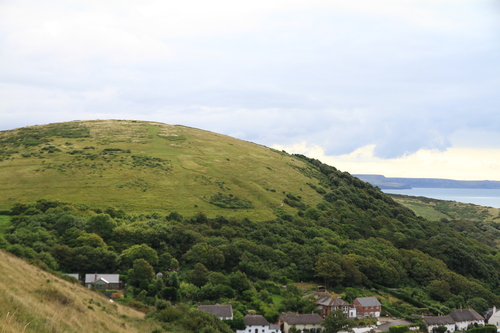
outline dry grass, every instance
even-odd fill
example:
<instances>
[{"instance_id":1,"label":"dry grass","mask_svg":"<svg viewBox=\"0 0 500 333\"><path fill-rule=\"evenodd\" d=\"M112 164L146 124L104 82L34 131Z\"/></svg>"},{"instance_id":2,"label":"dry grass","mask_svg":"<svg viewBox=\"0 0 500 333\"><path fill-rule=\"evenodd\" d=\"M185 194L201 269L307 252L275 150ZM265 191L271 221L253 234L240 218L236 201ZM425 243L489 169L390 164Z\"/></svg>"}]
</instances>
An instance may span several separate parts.
<instances>
[{"instance_id":1,"label":"dry grass","mask_svg":"<svg viewBox=\"0 0 500 333\"><path fill-rule=\"evenodd\" d=\"M134 310L115 303L110 303L108 299L99 294L86 289L82 286L73 284L58 278L49 273L32 266L20 259L0 250L0 333L38 332L42 333L77 332L151 332L156 325L143 320L144 314Z\"/></svg>"}]
</instances>

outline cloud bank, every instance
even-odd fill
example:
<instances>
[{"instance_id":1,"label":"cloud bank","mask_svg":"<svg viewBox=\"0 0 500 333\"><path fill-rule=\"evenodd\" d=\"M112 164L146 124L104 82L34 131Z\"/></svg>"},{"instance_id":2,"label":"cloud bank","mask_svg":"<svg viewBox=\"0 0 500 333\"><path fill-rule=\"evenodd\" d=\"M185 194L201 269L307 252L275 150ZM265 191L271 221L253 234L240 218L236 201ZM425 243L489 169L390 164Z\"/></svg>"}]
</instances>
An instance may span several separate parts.
<instances>
[{"instance_id":1,"label":"cloud bank","mask_svg":"<svg viewBox=\"0 0 500 333\"><path fill-rule=\"evenodd\" d=\"M423 151L431 151L436 158L464 149L484 152L480 158L497 164L497 155L484 153L500 148L497 143L500 135L500 65L500 7L496 1L481 0L343 1L254 1L244 4L232 1L186 1L175 3L160 1L125 2L121 1L8 1L0 3L0 122L0 130L59 121L108 118L149 120L198 127L270 146L295 147L299 144L322 149L324 158L349 155L370 146L370 155L379 162L395 162Z\"/></svg>"}]
</instances>

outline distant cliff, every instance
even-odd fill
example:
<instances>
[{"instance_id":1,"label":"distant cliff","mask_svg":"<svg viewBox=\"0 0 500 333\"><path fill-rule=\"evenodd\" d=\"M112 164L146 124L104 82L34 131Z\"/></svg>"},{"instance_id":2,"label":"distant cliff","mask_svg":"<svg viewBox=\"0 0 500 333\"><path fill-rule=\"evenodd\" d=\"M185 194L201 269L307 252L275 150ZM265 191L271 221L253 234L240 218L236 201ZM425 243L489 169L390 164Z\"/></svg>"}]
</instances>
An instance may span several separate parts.
<instances>
[{"instance_id":1,"label":"distant cliff","mask_svg":"<svg viewBox=\"0 0 500 333\"><path fill-rule=\"evenodd\" d=\"M482 189L500 189L500 181L490 181L486 180L482 181L466 181L432 178L406 178L386 177L382 175L356 174L354 176L362 180L382 189L400 189L423 188L459 188Z\"/></svg>"}]
</instances>

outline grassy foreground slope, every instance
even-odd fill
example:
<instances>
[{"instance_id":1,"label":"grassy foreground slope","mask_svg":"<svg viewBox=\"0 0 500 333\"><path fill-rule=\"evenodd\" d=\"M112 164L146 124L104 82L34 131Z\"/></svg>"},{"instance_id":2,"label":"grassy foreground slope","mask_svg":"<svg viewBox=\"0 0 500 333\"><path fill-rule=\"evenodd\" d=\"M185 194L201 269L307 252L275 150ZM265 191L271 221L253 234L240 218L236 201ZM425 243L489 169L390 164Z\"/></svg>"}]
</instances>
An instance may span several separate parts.
<instances>
[{"instance_id":1,"label":"grassy foreground slope","mask_svg":"<svg viewBox=\"0 0 500 333\"><path fill-rule=\"evenodd\" d=\"M203 211L208 215L243 216L261 220L273 217L276 209L293 210L282 203L285 193L299 195L305 203L317 203L321 198L319 192L306 184L312 180L306 175L308 166L303 162L287 154L259 145L218 134L188 127L150 122L119 120L98 120L94 121L78 121L21 128L0 133L0 209L7 209L19 202L30 202L40 199L52 199L86 204L95 207L117 206L131 212L162 212L176 211L182 214L189 214L196 210Z\"/></svg>"},{"instance_id":2,"label":"grassy foreground slope","mask_svg":"<svg viewBox=\"0 0 500 333\"><path fill-rule=\"evenodd\" d=\"M144 314L127 307L112 303L106 298L79 285L68 282L27 263L21 259L0 250L0 324L0 331L5 333L34 332L40 333L81 332L149 332L156 326L143 320Z\"/></svg>"}]
</instances>

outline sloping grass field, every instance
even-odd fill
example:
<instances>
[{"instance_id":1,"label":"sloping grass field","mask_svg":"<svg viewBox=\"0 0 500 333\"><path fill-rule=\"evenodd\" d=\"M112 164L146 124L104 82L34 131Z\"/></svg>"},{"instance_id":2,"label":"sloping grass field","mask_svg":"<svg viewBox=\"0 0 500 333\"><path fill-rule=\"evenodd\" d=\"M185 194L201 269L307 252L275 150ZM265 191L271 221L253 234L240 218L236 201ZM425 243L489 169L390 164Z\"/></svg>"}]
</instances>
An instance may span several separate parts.
<instances>
[{"instance_id":1,"label":"sloping grass field","mask_svg":"<svg viewBox=\"0 0 500 333\"><path fill-rule=\"evenodd\" d=\"M151 332L157 325L144 320L144 314L127 307L115 303L111 303L108 299L96 292L91 291L77 284L71 283L29 264L12 255L0 250L0 332L7 333L33 332L40 333L121 332Z\"/></svg>"},{"instance_id":2,"label":"sloping grass field","mask_svg":"<svg viewBox=\"0 0 500 333\"><path fill-rule=\"evenodd\" d=\"M128 212L149 212L190 214L198 209L210 216L244 216L258 220L273 218L277 210L295 211L282 202L287 192L299 197L307 204L316 204L323 197L307 183L320 187L318 183L307 176L309 166L290 155L262 146L223 135L187 127L148 122L120 120L80 121L29 127L0 132L0 210L10 209L15 203L25 203L44 198L86 204L93 207L104 208L111 206L124 209ZM213 198L220 192L229 204L225 208L212 204ZM250 201L251 205L241 205L240 198Z\"/></svg>"}]
</instances>

